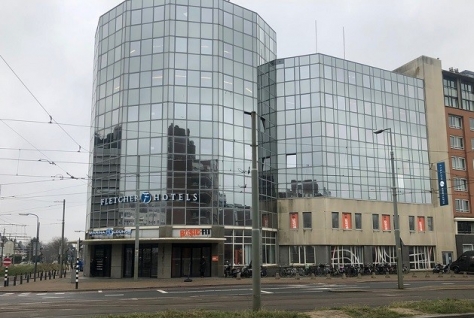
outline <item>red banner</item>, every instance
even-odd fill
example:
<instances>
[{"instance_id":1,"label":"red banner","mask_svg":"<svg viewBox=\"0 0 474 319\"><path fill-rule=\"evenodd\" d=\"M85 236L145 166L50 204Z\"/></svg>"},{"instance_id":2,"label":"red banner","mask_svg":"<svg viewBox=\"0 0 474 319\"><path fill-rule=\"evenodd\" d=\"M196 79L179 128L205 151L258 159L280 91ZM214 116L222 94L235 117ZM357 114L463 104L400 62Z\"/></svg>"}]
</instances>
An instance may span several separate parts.
<instances>
[{"instance_id":1,"label":"red banner","mask_svg":"<svg viewBox=\"0 0 474 319\"><path fill-rule=\"evenodd\" d=\"M385 231L390 231L391 229L390 219L390 215L382 215L382 230Z\"/></svg>"},{"instance_id":2,"label":"red banner","mask_svg":"<svg viewBox=\"0 0 474 319\"><path fill-rule=\"evenodd\" d=\"M298 213L290 213L290 229L298 229Z\"/></svg>"},{"instance_id":3,"label":"red banner","mask_svg":"<svg viewBox=\"0 0 474 319\"><path fill-rule=\"evenodd\" d=\"M425 217L418 217L417 220L418 220L417 225L418 223L418 231L423 232L425 231Z\"/></svg>"},{"instance_id":4,"label":"red banner","mask_svg":"<svg viewBox=\"0 0 474 319\"><path fill-rule=\"evenodd\" d=\"M348 229L352 229L352 222L351 213L342 213L343 221L343 229L350 230Z\"/></svg>"}]
</instances>

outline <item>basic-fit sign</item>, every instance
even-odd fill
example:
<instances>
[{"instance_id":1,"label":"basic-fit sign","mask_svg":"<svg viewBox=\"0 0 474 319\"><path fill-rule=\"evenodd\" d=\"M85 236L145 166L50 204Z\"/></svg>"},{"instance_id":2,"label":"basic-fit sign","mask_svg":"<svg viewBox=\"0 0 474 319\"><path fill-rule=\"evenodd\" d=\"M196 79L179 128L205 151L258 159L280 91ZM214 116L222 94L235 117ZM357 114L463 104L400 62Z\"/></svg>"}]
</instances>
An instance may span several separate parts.
<instances>
[{"instance_id":1,"label":"basic-fit sign","mask_svg":"<svg viewBox=\"0 0 474 319\"><path fill-rule=\"evenodd\" d=\"M173 237L186 238L194 238L211 237L211 229L207 228L187 228L185 229L177 229L173 230Z\"/></svg>"}]
</instances>

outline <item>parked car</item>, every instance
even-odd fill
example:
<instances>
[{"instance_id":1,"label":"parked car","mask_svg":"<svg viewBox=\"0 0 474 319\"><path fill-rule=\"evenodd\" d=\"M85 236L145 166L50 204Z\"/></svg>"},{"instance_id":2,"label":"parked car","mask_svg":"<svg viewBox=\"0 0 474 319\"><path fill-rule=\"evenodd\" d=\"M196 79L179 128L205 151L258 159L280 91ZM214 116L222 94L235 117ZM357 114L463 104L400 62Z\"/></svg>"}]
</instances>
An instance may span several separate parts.
<instances>
[{"instance_id":1,"label":"parked car","mask_svg":"<svg viewBox=\"0 0 474 319\"><path fill-rule=\"evenodd\" d=\"M456 273L463 272L474 272L474 250L472 251L467 251L460 255L457 260L453 262L450 266L450 269Z\"/></svg>"}]
</instances>

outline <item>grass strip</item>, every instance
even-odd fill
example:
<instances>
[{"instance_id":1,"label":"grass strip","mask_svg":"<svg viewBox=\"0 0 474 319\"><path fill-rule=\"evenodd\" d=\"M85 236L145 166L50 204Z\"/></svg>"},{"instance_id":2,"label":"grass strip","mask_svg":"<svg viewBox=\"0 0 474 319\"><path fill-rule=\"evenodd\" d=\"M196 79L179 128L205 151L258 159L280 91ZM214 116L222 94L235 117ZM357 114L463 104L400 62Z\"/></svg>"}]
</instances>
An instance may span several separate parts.
<instances>
[{"instance_id":1,"label":"grass strip","mask_svg":"<svg viewBox=\"0 0 474 319\"><path fill-rule=\"evenodd\" d=\"M446 299L430 300L416 301L398 302L391 305L391 307L397 307L415 310L425 313L432 314L446 314L467 313L474 312L474 301L470 300L466 300L452 299L448 298Z\"/></svg>"},{"instance_id":2,"label":"grass strip","mask_svg":"<svg viewBox=\"0 0 474 319\"><path fill-rule=\"evenodd\" d=\"M292 311L261 310L256 312L247 310L241 311L230 311L208 310L199 309L195 310L169 310L150 313L113 314L103 317L106 318L309 318L308 314L300 312Z\"/></svg>"}]
</instances>

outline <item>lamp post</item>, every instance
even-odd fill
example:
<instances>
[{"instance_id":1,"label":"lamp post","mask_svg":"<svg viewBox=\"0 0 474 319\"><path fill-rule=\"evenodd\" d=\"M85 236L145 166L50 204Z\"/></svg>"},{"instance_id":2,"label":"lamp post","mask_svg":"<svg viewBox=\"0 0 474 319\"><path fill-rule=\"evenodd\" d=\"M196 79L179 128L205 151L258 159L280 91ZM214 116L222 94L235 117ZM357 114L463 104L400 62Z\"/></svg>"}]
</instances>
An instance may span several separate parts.
<instances>
[{"instance_id":1,"label":"lamp post","mask_svg":"<svg viewBox=\"0 0 474 319\"><path fill-rule=\"evenodd\" d=\"M19 215L26 216L31 215L36 216L37 220L37 225L36 244L35 258L34 271L34 281L36 281L37 269L38 252L39 240L39 232L40 224L38 215L37 215L33 213L19 213Z\"/></svg>"},{"instance_id":2,"label":"lamp post","mask_svg":"<svg viewBox=\"0 0 474 319\"><path fill-rule=\"evenodd\" d=\"M63 205L62 224L62 233L60 247L60 278L64 277L63 276L63 264L64 260L63 256L64 252L64 235L65 217L65 198L63 201Z\"/></svg>"},{"instance_id":3,"label":"lamp post","mask_svg":"<svg viewBox=\"0 0 474 319\"><path fill-rule=\"evenodd\" d=\"M398 289L402 289L404 288L403 284L402 263L401 245L400 238L399 219L397 203L397 195L396 184L395 171L394 158L393 145L392 132L391 128L386 128L375 131L374 134L380 134L386 131L388 131L390 135L390 158L391 164L392 186L394 218L394 230L396 251L397 267Z\"/></svg>"}]
</instances>

